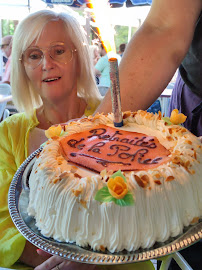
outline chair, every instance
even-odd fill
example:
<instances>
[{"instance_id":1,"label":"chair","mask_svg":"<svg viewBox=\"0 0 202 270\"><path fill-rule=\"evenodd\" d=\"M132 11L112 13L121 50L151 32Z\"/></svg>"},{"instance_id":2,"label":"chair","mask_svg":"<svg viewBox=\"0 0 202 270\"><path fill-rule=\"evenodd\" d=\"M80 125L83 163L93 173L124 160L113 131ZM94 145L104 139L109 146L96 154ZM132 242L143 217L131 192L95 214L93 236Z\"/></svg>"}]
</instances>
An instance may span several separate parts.
<instances>
[{"instance_id":1,"label":"chair","mask_svg":"<svg viewBox=\"0 0 202 270\"><path fill-rule=\"evenodd\" d=\"M179 252L175 252L177 253L174 253L169 256L165 257L165 259L162 258L162 262L160 268L160 270L168 270L172 259L174 259L180 268L180 269L185 270L194 270L191 267L186 261L183 257ZM161 260L160 258L159 260Z\"/></svg>"},{"instance_id":2,"label":"chair","mask_svg":"<svg viewBox=\"0 0 202 270\"><path fill-rule=\"evenodd\" d=\"M3 115L2 119L4 120L6 118L10 116L10 113L8 109L6 108L3 113Z\"/></svg>"},{"instance_id":3,"label":"chair","mask_svg":"<svg viewBox=\"0 0 202 270\"><path fill-rule=\"evenodd\" d=\"M9 111L7 110L6 109L7 102L6 97L9 97L11 94L11 88L9 84L1 83L0 84L0 121L4 120L5 118L9 116ZM2 102L1 100L2 98Z\"/></svg>"},{"instance_id":4,"label":"chair","mask_svg":"<svg viewBox=\"0 0 202 270\"><path fill-rule=\"evenodd\" d=\"M162 115L166 116L164 117L169 117L168 113L169 103L170 105L170 100L173 88L173 84L171 82L167 87L162 93L160 97L157 99L160 101L161 107L161 111Z\"/></svg>"}]
</instances>

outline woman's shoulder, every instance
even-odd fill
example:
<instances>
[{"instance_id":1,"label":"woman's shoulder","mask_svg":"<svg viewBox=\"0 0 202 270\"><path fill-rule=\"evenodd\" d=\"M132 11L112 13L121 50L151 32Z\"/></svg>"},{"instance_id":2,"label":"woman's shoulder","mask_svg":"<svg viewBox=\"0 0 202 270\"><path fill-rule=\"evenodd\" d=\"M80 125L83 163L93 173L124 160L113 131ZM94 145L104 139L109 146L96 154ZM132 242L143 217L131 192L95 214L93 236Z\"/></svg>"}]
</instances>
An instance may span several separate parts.
<instances>
[{"instance_id":1,"label":"woman's shoulder","mask_svg":"<svg viewBox=\"0 0 202 270\"><path fill-rule=\"evenodd\" d=\"M34 114L29 116L27 115L23 112L14 114L13 115L8 117L0 123L0 129L10 129L14 131L17 129L22 128L26 128L28 126L32 125L33 121L35 122L35 119Z\"/></svg>"},{"instance_id":2,"label":"woman's shoulder","mask_svg":"<svg viewBox=\"0 0 202 270\"><path fill-rule=\"evenodd\" d=\"M26 121L26 117L25 113L21 112L23 113L19 113L13 114L14 115L8 117L5 119L0 123L0 127L9 126L15 126L22 122Z\"/></svg>"},{"instance_id":3,"label":"woman's shoulder","mask_svg":"<svg viewBox=\"0 0 202 270\"><path fill-rule=\"evenodd\" d=\"M17 113L11 116L10 116L1 122L0 125L1 143L0 141L1 147L2 149L11 147L11 144L16 150L17 144L18 146L19 141L21 141L25 142L25 140L27 133L30 129L30 128L34 126L36 121L35 122L33 116L28 116L24 113Z\"/></svg>"}]
</instances>

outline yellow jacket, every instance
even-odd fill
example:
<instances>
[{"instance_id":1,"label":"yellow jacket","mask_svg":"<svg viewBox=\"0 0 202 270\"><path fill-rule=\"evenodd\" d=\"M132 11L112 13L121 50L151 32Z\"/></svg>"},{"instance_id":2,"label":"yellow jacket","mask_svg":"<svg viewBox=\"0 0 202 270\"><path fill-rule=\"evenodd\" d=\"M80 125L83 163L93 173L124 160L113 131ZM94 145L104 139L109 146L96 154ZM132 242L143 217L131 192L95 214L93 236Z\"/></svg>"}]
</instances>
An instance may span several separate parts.
<instances>
[{"instance_id":1,"label":"yellow jacket","mask_svg":"<svg viewBox=\"0 0 202 270\"><path fill-rule=\"evenodd\" d=\"M0 143L0 267L9 267L15 263L19 258L23 252L26 240L18 231L14 225L9 214L8 207L8 192L10 184L14 175L18 168L28 156L28 142L29 134L30 130L37 126L39 122L38 121L36 115L36 109L32 117L27 118L24 113L16 114L8 118L0 123L0 132L1 136Z\"/></svg>"},{"instance_id":2,"label":"yellow jacket","mask_svg":"<svg viewBox=\"0 0 202 270\"><path fill-rule=\"evenodd\" d=\"M10 267L17 262L22 253L23 252L26 240L19 232L13 223L9 214L8 205L8 192L10 184L16 171L28 156L29 143L29 132L39 124L36 114L36 110L34 110L33 115L28 117L23 113L19 113L7 118L2 122L0 124L0 132L1 136L0 143L0 267ZM123 269L153 269L151 262L141 264L122 265L99 267L102 269ZM91 111L86 109L85 114L86 116L93 113ZM20 266L20 268L16 266L15 269L29 269L29 268Z\"/></svg>"}]
</instances>

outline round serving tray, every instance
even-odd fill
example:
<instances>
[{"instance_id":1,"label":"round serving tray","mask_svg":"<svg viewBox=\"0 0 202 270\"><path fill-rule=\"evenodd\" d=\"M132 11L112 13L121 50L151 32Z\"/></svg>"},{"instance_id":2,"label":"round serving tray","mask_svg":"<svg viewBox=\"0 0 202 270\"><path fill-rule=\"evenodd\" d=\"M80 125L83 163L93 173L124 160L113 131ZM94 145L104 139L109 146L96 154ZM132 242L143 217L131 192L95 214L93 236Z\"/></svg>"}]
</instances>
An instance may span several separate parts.
<instances>
[{"instance_id":1,"label":"round serving tray","mask_svg":"<svg viewBox=\"0 0 202 270\"><path fill-rule=\"evenodd\" d=\"M107 265L114 264L121 264L139 262L157 258L168 255L183 249L193 244L202 239L202 220L197 224L185 228L182 234L175 238L169 238L165 243L157 243L152 247L148 249L142 249L132 252L124 251L115 253L105 252L96 252L89 248L82 248L74 244L70 244L56 241L51 238L47 238L42 235L35 225L35 219L27 215L27 209L29 198L28 178L37 155L41 152L42 148L39 148L27 158L17 171L10 185L8 201L10 214L15 225L21 234L30 242L39 248L53 255L57 255L72 261L93 264L103 264Z\"/></svg>"}]
</instances>

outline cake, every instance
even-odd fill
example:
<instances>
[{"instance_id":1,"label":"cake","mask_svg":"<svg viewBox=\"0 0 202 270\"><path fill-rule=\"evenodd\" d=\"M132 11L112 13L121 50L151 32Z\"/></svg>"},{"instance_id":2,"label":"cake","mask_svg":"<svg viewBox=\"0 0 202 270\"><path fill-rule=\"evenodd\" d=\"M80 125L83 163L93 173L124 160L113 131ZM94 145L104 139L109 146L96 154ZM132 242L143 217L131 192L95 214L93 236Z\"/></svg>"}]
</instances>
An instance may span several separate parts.
<instances>
[{"instance_id":1,"label":"cake","mask_svg":"<svg viewBox=\"0 0 202 270\"><path fill-rule=\"evenodd\" d=\"M56 132L48 134L50 138L45 144L33 167L29 180L30 193L29 197L28 214L36 219L36 225L43 236L52 238L60 242L74 243L82 247L89 247L96 251L103 251L118 252L123 250L134 251L140 248L150 248L156 242L164 242L171 237L175 237L183 232L184 227L199 222L202 215L202 149L200 140L183 127L179 125L174 125L164 120L160 113L155 115L144 111L123 112L123 127L115 128L113 124L113 114L104 115L100 114L72 122L65 126L65 132L60 136L55 136Z\"/></svg>"}]
</instances>

